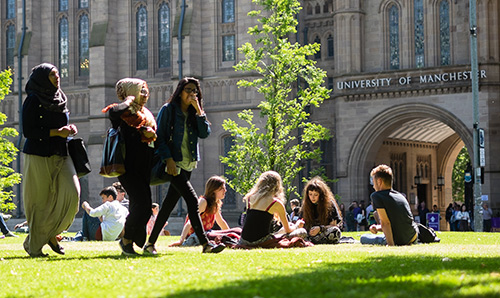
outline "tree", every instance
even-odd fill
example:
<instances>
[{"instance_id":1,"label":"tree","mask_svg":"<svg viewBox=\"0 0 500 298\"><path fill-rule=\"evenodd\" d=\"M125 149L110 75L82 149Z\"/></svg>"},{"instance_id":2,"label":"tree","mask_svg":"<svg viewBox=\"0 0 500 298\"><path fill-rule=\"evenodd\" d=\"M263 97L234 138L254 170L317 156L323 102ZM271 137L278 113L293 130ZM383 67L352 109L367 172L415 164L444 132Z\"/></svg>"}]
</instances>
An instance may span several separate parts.
<instances>
[{"instance_id":1,"label":"tree","mask_svg":"<svg viewBox=\"0 0 500 298\"><path fill-rule=\"evenodd\" d=\"M467 168L471 163L470 157L466 148L467 147L463 147L459 153L457 157L453 167L452 178L452 196L454 201L459 202L464 202L465 194L465 182L464 173Z\"/></svg>"},{"instance_id":2,"label":"tree","mask_svg":"<svg viewBox=\"0 0 500 298\"><path fill-rule=\"evenodd\" d=\"M14 195L12 189L13 186L21 182L21 175L17 173L10 167L11 163L15 160L18 150L12 142L7 138L14 138L19 134L14 128L4 127L0 132L0 211L4 212L15 209L17 207L11 202ZM6 70L0 73L0 103L5 97L9 93L12 82L10 70ZM5 114L0 112L0 126L3 126L8 117Z\"/></svg>"},{"instance_id":3,"label":"tree","mask_svg":"<svg viewBox=\"0 0 500 298\"><path fill-rule=\"evenodd\" d=\"M260 10L252 11L247 14L252 17L257 17L260 24L249 28L248 33L255 36L255 46L246 42L239 50L246 58L235 66L235 70L257 74L253 80L242 79L238 83L238 87L255 88L264 97L258 106L260 110L260 122L264 122L263 129L258 128L254 121L254 113L250 110L245 110L238 114L239 119L246 125L240 125L233 120L227 118L223 123L223 127L234 138L234 142L226 157L221 157L221 162L227 165L228 184L238 193L245 194L249 191L261 173L270 170L278 172L282 176L287 198L292 193L296 193L296 187L292 184L302 169L301 160L320 160L321 149L307 149L313 144L330 138L330 131L319 124L309 121L308 106L318 107L329 95L329 90L322 86L327 72L315 66L316 62L307 58L316 53L320 48L319 44L302 45L290 42L287 36L296 32L297 21L295 17L301 9L299 1L293 0L253 0L253 2L263 7L264 13Z\"/></svg>"}]
</instances>

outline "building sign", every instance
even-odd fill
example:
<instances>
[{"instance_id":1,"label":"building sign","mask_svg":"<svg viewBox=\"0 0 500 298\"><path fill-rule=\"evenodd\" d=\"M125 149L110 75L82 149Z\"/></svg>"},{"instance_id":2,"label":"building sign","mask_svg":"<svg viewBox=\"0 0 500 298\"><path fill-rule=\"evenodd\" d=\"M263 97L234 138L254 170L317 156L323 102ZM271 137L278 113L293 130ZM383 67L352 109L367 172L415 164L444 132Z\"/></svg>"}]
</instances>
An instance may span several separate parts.
<instances>
[{"instance_id":1,"label":"building sign","mask_svg":"<svg viewBox=\"0 0 500 298\"><path fill-rule=\"evenodd\" d=\"M471 80L471 71L462 71L460 72L456 72L433 74L420 75L419 77L404 76L395 78L387 78L365 79L346 81L338 81L336 84L336 90L353 89L364 89L384 87L388 87L394 85L399 85L401 86L410 85L416 82L420 84L425 84L443 82L462 81ZM486 71L481 69L478 73L479 78L486 78Z\"/></svg>"},{"instance_id":2,"label":"building sign","mask_svg":"<svg viewBox=\"0 0 500 298\"><path fill-rule=\"evenodd\" d=\"M440 229L440 214L438 213L427 213L427 221L428 227L432 228L436 231L439 231Z\"/></svg>"}]
</instances>

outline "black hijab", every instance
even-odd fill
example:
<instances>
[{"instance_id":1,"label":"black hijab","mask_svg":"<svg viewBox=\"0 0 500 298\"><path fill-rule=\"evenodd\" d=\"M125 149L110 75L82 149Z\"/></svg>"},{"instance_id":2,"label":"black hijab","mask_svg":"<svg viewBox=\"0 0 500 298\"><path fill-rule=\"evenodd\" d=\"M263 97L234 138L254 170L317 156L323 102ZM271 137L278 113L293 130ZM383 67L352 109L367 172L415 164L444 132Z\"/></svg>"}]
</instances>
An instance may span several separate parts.
<instances>
[{"instance_id":1,"label":"black hijab","mask_svg":"<svg viewBox=\"0 0 500 298\"><path fill-rule=\"evenodd\" d=\"M33 95L37 96L40 102L45 109L54 112L60 112L64 113L68 112L67 105L67 100L66 96L61 89L55 87L49 79L49 73L57 66L47 63L43 63L34 67L30 76L26 84L25 90L28 95Z\"/></svg>"}]
</instances>

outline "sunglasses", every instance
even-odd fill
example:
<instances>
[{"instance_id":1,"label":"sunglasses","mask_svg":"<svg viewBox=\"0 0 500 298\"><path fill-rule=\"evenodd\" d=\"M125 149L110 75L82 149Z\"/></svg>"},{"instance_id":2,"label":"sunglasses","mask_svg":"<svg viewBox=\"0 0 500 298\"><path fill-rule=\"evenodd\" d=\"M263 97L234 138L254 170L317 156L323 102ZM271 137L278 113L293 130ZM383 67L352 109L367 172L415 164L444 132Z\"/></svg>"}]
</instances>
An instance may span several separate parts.
<instances>
[{"instance_id":1,"label":"sunglasses","mask_svg":"<svg viewBox=\"0 0 500 298\"><path fill-rule=\"evenodd\" d=\"M195 88L185 88L182 90L189 94L191 93L198 94L199 91Z\"/></svg>"}]
</instances>

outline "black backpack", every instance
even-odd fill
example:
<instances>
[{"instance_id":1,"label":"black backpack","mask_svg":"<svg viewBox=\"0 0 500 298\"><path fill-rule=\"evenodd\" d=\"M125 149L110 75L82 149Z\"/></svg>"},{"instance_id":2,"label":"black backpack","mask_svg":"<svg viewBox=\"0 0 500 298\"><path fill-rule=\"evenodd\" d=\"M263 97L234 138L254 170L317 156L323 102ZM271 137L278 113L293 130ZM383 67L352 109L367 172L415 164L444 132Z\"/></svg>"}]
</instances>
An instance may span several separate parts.
<instances>
[{"instance_id":1,"label":"black backpack","mask_svg":"<svg viewBox=\"0 0 500 298\"><path fill-rule=\"evenodd\" d=\"M436 232L431 228L425 226L419 223L417 223L418 228L419 232L418 235L418 239L420 243L429 243L440 242L440 238L438 238Z\"/></svg>"}]
</instances>

